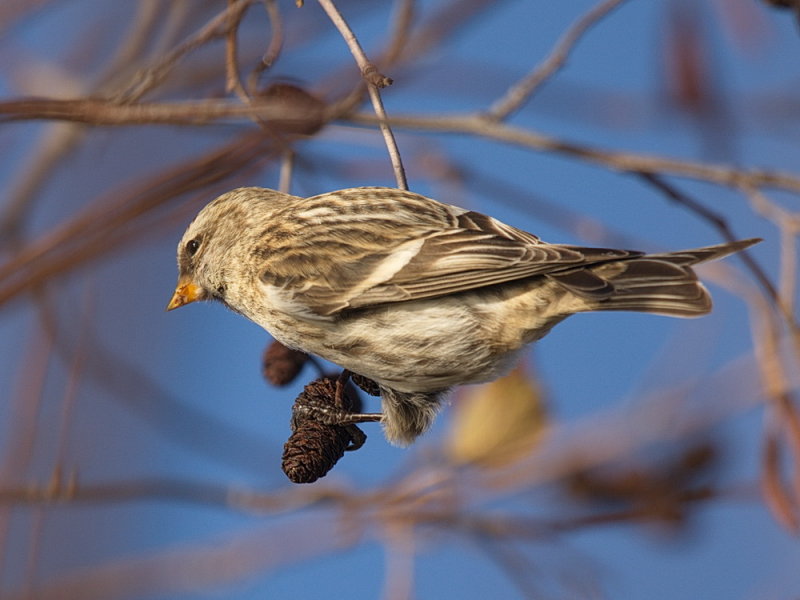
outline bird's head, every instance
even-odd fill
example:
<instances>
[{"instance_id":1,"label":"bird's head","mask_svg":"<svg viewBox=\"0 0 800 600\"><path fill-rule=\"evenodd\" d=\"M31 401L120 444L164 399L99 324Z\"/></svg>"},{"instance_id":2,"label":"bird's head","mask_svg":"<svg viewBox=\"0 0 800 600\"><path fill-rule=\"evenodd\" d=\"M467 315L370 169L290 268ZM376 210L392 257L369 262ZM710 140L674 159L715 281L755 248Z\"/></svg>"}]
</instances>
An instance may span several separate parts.
<instances>
[{"instance_id":1,"label":"bird's head","mask_svg":"<svg viewBox=\"0 0 800 600\"><path fill-rule=\"evenodd\" d=\"M247 258L240 255L247 246L244 239L253 232L255 223L264 218L262 213L270 211L271 201L280 200L279 196L289 197L284 194L260 188L239 188L217 198L202 209L187 228L177 247L178 281L173 295L166 309L170 310L201 300L218 300L227 304L226 296L231 285L236 285Z\"/></svg>"}]
</instances>

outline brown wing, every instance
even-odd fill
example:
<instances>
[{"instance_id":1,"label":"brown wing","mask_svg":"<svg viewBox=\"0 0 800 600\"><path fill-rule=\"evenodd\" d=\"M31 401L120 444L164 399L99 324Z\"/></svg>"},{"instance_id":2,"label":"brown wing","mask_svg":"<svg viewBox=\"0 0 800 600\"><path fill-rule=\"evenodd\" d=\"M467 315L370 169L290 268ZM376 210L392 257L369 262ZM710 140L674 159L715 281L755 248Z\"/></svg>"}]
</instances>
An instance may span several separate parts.
<instances>
[{"instance_id":1,"label":"brown wing","mask_svg":"<svg viewBox=\"0 0 800 600\"><path fill-rule=\"evenodd\" d=\"M342 197L339 192L309 199L320 205L307 211L315 217L314 229L306 229L302 244L291 242L292 252L274 253L263 277L264 283L279 288L287 305L294 305L299 312L330 316L342 310L441 296L638 254L624 250L592 249L542 243L536 236L475 212L469 212L405 192L391 190L391 209L395 218L387 221L385 205L365 204L364 212L346 222L332 209L328 218L324 208ZM593 295L604 295L606 282L586 271L581 275L565 276L569 285ZM385 201L387 189L375 188Z\"/></svg>"},{"instance_id":2,"label":"brown wing","mask_svg":"<svg viewBox=\"0 0 800 600\"><path fill-rule=\"evenodd\" d=\"M604 260L629 256L625 251L591 250L565 246L542 244L532 245L509 239L462 230L443 233L429 237L409 263L388 280L349 299L348 306L354 308L389 302L421 299L456 293L558 271ZM582 288L598 290L606 286L605 282L585 271L584 281L574 283Z\"/></svg>"}]
</instances>

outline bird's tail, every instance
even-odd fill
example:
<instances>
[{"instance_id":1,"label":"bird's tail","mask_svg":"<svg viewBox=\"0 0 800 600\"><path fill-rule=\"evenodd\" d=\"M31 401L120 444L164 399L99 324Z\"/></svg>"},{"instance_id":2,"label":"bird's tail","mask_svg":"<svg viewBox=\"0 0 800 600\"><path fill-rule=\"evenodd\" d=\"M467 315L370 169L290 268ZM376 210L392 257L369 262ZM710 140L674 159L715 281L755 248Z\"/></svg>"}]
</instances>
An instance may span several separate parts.
<instances>
[{"instance_id":1,"label":"bird's tail","mask_svg":"<svg viewBox=\"0 0 800 600\"><path fill-rule=\"evenodd\" d=\"M699 316L710 312L712 304L710 295L691 267L696 264L720 258L745 249L762 240L756 238L707 247L660 254L644 254L547 275L576 295L586 300L586 311L612 310L645 312L684 317Z\"/></svg>"}]
</instances>

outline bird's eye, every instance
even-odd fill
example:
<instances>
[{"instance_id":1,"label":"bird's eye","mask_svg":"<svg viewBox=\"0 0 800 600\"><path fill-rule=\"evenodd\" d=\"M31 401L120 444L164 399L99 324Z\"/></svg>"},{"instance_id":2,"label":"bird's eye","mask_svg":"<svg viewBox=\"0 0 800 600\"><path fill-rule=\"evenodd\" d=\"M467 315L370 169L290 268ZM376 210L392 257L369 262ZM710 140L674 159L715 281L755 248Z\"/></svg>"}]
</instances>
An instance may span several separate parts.
<instances>
[{"instance_id":1,"label":"bird's eye","mask_svg":"<svg viewBox=\"0 0 800 600\"><path fill-rule=\"evenodd\" d=\"M198 250L200 246L200 242L196 239L191 239L186 244L186 250L189 256L194 256Z\"/></svg>"}]
</instances>

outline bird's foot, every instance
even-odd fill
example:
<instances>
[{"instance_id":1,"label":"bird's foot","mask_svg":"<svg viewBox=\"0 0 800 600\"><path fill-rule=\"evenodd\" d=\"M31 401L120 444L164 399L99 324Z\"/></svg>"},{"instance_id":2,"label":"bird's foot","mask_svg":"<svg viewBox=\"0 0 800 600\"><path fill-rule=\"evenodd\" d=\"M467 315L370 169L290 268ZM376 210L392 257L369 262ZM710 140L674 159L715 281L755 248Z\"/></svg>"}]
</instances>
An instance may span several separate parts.
<instances>
[{"instance_id":1,"label":"bird's foot","mask_svg":"<svg viewBox=\"0 0 800 600\"><path fill-rule=\"evenodd\" d=\"M382 413L357 413L348 411L342 408L306 399L296 401L294 408L295 413L327 425L344 427L350 436L350 442L347 447L346 451L354 451L363 446L367 437L356 425L357 423L372 422L380 422L383 417Z\"/></svg>"},{"instance_id":2,"label":"bird's foot","mask_svg":"<svg viewBox=\"0 0 800 600\"><path fill-rule=\"evenodd\" d=\"M359 423L374 422L380 422L383 417L383 413L359 413L353 412L334 406L314 401L304 399L295 403L295 410L304 416L314 419L324 424L345 426Z\"/></svg>"},{"instance_id":3,"label":"bird's foot","mask_svg":"<svg viewBox=\"0 0 800 600\"><path fill-rule=\"evenodd\" d=\"M383 413L367 413L355 412L349 409L352 405L352 400L345 397L345 391L351 372L344 369L337 379L335 387L335 392L332 403L300 396L296 401L293 410L295 415L309 418L326 425L344 427L350 436L350 442L346 450L350 451L357 450L366 442L366 436L356 425L357 423L374 422L380 422L383 418Z\"/></svg>"}]
</instances>

